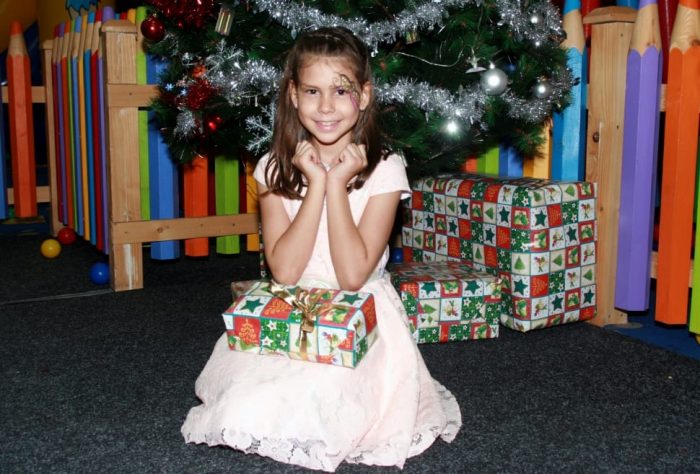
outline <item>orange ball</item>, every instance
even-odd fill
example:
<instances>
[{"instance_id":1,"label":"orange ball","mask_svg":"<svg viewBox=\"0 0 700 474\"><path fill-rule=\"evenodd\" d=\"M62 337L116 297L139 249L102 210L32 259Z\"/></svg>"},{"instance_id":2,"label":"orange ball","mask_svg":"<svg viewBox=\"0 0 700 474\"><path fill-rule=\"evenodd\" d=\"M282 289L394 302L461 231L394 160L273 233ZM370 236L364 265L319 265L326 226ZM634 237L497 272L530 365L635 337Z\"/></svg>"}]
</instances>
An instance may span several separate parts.
<instances>
[{"instance_id":1,"label":"orange ball","mask_svg":"<svg viewBox=\"0 0 700 474\"><path fill-rule=\"evenodd\" d=\"M47 239L41 243L41 253L45 258L50 259L56 258L60 254L61 250L61 245L57 240L53 239Z\"/></svg>"}]
</instances>

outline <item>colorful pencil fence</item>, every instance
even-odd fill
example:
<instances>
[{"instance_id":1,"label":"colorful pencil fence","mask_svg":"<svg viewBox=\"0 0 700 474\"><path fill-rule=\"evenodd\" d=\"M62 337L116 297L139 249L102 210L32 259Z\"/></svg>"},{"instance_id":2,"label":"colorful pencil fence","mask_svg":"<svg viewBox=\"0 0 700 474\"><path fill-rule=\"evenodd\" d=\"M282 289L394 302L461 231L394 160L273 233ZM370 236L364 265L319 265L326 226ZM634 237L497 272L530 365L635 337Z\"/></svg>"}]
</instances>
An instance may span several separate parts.
<instances>
[{"instance_id":1,"label":"colorful pencil fence","mask_svg":"<svg viewBox=\"0 0 700 474\"><path fill-rule=\"evenodd\" d=\"M112 287L119 291L143 287L142 245L150 242L152 258L178 258L181 241L192 239L195 254L207 255L209 237L216 237L217 252L240 252L240 235L252 235L246 242L247 249L257 250L257 205L250 165L243 173L239 157L209 157L187 167L199 170L187 179L171 159L151 115L141 115L157 92L153 85L164 65L145 57L145 80L138 78L138 29L127 20L113 20L115 13L108 8L57 27L54 39L44 44L45 86L30 88L33 102L46 102L52 185L35 189L38 202L50 202L57 220L51 222L54 233L62 224L81 229L82 235L111 256ZM594 324L627 322L624 310L646 309L649 277L658 278L659 294L671 311L657 310L668 324L685 324L687 303L669 302L677 297L663 288L671 286L687 294L691 244L688 230L695 191L695 164L698 158L697 137L700 96L697 75L700 65L698 0L682 0L678 8L668 69L669 83L665 91L659 80L661 59L654 16L655 0L642 0L638 9L611 6L593 11L583 19L591 31L589 72L580 71L581 77L590 76L588 87L580 90L580 102L588 106L585 140L586 179L599 183L598 234L598 313ZM664 179L687 181L673 181L675 196L668 197L662 190L662 217L659 255L650 250L649 228L653 220L653 189L658 132L659 103L666 112L664 148ZM503 145L465 163L465 170L514 176L530 173L512 148ZM560 122L556 118L552 127L552 152L542 149L550 163L544 170L549 173L565 169L557 144ZM692 292L690 330L700 333L700 297ZM150 220L144 219L143 179L147 174ZM15 204L13 189L3 189L0 208ZM180 203L193 194L216 197L208 202ZM578 42L564 46L580 55L583 63L586 55ZM684 224L674 224L678 208L684 208ZM581 127L580 108L576 116L569 127ZM144 174L140 161L142 149L149 169ZM3 102L9 101L9 87L2 87ZM678 274L675 283L669 285L666 274ZM572 0L566 8L575 12L576 0ZM687 269L675 265L682 258ZM624 296L639 293L634 301ZM633 283L630 274L641 274ZM582 31L579 24L570 31ZM677 202L681 193L686 202ZM213 185L215 192L204 190Z\"/></svg>"},{"instance_id":2,"label":"colorful pencil fence","mask_svg":"<svg viewBox=\"0 0 700 474\"><path fill-rule=\"evenodd\" d=\"M50 158L50 186L15 186L8 188L4 163L0 170L0 218L5 219L10 204L19 210L21 200L14 195L21 190L40 202L50 202L52 210L51 232L56 233L62 226L69 226L105 253L119 246L117 258L123 258L116 266L117 278L113 277L112 286L119 290L142 287L140 260L135 263L141 243L150 243L152 259L171 259L180 257L180 240L191 237L184 245L186 254L205 256L209 251L209 237L216 237L217 253L240 253L240 238L237 234L249 227L251 236L250 249L257 250L257 224L249 225L256 217L254 210L239 226L237 219L222 218L215 221L218 231L208 231L209 210L223 216L234 216L240 212L240 202L255 205L254 199L248 198L247 173L239 173L240 161L233 157L217 157L210 171L206 166L199 178L200 183L213 179L215 203L207 203L207 192L194 192L192 198L181 199L179 184L182 173L170 156L152 112L146 110L155 93L154 83L166 65L144 54L134 64L134 70L139 72L136 83L121 78L131 67L112 68L115 84L111 84L104 54L106 39L102 25L116 17L112 8L104 8L56 26L53 39L44 44L45 86L31 88L28 77L2 88L3 102L9 102L12 89L13 111L23 109L16 106L14 89L20 86L30 111L32 102L45 102L47 106L47 141ZM140 128L135 136L138 143L139 168L134 183L138 183L139 209L135 212L129 201L133 188L116 186L108 181L108 148L112 155L134 136L127 131L128 139L121 141L114 138L129 128L128 120L122 121L121 115L115 115L113 131L109 129L108 114L117 110L128 118L135 106ZM111 223L153 220L156 235L134 244L117 246L110 241L110 211L112 215ZM137 28L122 22L112 36L119 45L113 47L113 65L130 57L122 47L128 43L127 37L138 38ZM185 222L169 229L167 220L176 220L181 214L198 216L194 228L183 230ZM109 193L110 189L122 189L127 203L121 210L119 204L109 206L110 201L121 201L116 192ZM116 167L117 182L129 182L130 171L124 173ZM123 15L134 20L145 18L145 11L139 10ZM197 211L193 214L179 206L181 201L188 201ZM35 166L20 166L14 163L10 169L35 172ZM118 86L140 85L136 96ZM0 144L5 151L7 136L0 134ZM122 266L122 262L132 257L134 265ZM20 121L15 114L11 119L14 128ZM117 238L129 240L127 232ZM20 29L17 41L24 41ZM12 183L21 183L22 179L14 178ZM170 239L161 238L164 234L173 235ZM193 252L191 242L198 242ZM12 157L25 156L13 152Z\"/></svg>"}]
</instances>

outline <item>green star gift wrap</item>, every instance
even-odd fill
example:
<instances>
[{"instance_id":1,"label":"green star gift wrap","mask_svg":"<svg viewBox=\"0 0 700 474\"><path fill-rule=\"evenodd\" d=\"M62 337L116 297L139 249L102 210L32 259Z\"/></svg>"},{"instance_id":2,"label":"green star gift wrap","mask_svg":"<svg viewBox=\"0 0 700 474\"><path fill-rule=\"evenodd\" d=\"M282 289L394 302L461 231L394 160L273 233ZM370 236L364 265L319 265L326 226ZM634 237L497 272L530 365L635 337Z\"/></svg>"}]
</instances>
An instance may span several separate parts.
<instances>
[{"instance_id":1,"label":"green star gift wrap","mask_svg":"<svg viewBox=\"0 0 700 474\"><path fill-rule=\"evenodd\" d=\"M353 368L360 362L377 337L374 296L368 293L316 288L305 288L278 285L262 280L255 283L243 293L236 297L233 303L223 314L229 348L233 350L261 354L278 354L294 359L335 365Z\"/></svg>"},{"instance_id":2,"label":"green star gift wrap","mask_svg":"<svg viewBox=\"0 0 700 474\"><path fill-rule=\"evenodd\" d=\"M498 275L504 282L502 299L505 309L500 322L511 328L523 331L594 318L596 309L596 185L588 182L560 182L529 178L506 178L467 174L417 180L413 185L411 198L403 210L402 242L405 262L462 261L476 269Z\"/></svg>"},{"instance_id":3,"label":"green star gift wrap","mask_svg":"<svg viewBox=\"0 0 700 474\"><path fill-rule=\"evenodd\" d=\"M499 318L502 311L501 296L501 280L493 275L475 270L460 262L439 261L430 263L408 263L392 265L390 271L392 283L399 293L408 317L412 334L417 343L428 343L493 338L498 336Z\"/></svg>"}]
</instances>

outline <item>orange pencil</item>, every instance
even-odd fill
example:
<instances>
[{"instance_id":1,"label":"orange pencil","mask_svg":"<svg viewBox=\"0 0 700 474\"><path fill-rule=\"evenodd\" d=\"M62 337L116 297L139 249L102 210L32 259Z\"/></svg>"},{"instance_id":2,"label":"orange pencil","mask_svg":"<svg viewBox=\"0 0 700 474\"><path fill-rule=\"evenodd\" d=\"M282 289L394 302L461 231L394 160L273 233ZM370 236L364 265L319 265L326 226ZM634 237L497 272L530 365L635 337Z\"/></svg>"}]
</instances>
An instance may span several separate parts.
<instances>
[{"instance_id":1,"label":"orange pencil","mask_svg":"<svg viewBox=\"0 0 700 474\"><path fill-rule=\"evenodd\" d=\"M523 176L542 179L549 179L551 175L551 163L552 155L551 151L552 141L552 123L549 121L543 128L541 134L543 138L543 142L538 149L538 154L526 157L523 163Z\"/></svg>"},{"instance_id":2,"label":"orange pencil","mask_svg":"<svg viewBox=\"0 0 700 474\"><path fill-rule=\"evenodd\" d=\"M185 217L202 217L208 215L208 161L206 157L199 155L193 161L183 166L183 205ZM186 239L185 242L185 255L190 256L208 256L209 252L209 242L207 237Z\"/></svg>"},{"instance_id":3,"label":"orange pencil","mask_svg":"<svg viewBox=\"0 0 700 474\"><path fill-rule=\"evenodd\" d=\"M10 35L7 59L9 122L15 214L16 217L29 217L37 215L36 181L35 149L34 144L30 62L24 38L21 23L13 21L10 27Z\"/></svg>"},{"instance_id":4,"label":"orange pencil","mask_svg":"<svg viewBox=\"0 0 700 474\"><path fill-rule=\"evenodd\" d=\"M666 97L666 113L661 198L661 209L657 277L656 320L668 324L685 324L687 320L688 304L688 281L691 264L691 250L698 136L698 114L700 107L700 0L680 0L671 39Z\"/></svg>"}]
</instances>

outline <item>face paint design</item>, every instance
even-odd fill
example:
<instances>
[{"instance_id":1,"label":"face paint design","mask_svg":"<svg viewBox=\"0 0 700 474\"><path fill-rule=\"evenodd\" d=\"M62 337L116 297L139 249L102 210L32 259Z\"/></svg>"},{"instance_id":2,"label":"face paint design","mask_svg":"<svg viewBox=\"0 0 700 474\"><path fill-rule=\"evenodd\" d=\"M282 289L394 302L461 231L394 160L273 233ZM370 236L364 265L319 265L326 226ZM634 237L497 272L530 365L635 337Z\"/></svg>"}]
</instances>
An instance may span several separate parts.
<instances>
[{"instance_id":1,"label":"face paint design","mask_svg":"<svg viewBox=\"0 0 700 474\"><path fill-rule=\"evenodd\" d=\"M355 109L358 110L359 108L360 93L354 83L344 74L340 74L340 85L339 89L343 89L348 94L351 101Z\"/></svg>"}]
</instances>

